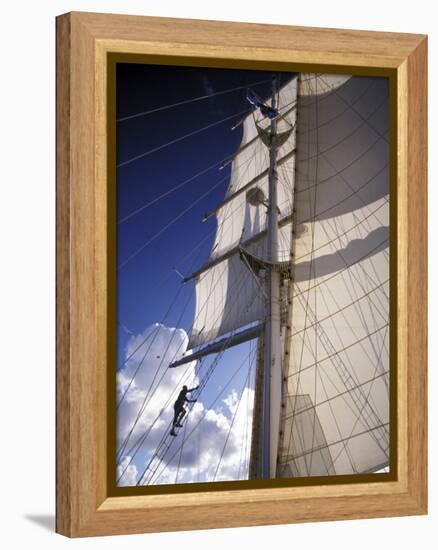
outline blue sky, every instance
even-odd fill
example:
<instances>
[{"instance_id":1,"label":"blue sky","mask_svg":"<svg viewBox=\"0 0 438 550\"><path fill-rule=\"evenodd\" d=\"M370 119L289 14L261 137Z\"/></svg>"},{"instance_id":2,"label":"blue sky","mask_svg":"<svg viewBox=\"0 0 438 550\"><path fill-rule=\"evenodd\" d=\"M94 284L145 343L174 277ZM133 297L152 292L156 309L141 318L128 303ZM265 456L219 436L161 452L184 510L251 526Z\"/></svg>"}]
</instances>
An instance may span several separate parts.
<instances>
[{"instance_id":1,"label":"blue sky","mask_svg":"<svg viewBox=\"0 0 438 550\"><path fill-rule=\"evenodd\" d=\"M269 95L271 72L176 67L130 64L117 64L117 287L117 364L123 375L132 374L139 365L144 347L125 365L127 354L132 353L134 340L139 344L155 323L189 331L194 315L194 286L192 282L182 285L180 276L174 271L175 266L181 274L186 275L207 261L214 235L215 219L202 222L203 214L221 202L229 182L229 167L222 170L214 168L186 184L181 184L234 152L241 141L241 128L231 131L232 126L242 118L250 106L245 98L248 85L263 97ZM200 398L203 407L207 409L240 365L245 364L235 377L224 398L242 390L248 374L250 344L244 344L226 352ZM126 117L201 96L208 95L241 86L245 88L214 97L130 118ZM163 353L157 350L141 364L135 387L141 377L141 370L165 369ZM232 407L221 401L220 409L226 418L231 418ZM139 452L136 458L138 469L145 460L145 453ZM196 131L226 118L227 120L200 132ZM125 218L151 202L136 215ZM193 132L197 133L183 139L179 138ZM156 200L168 191L167 197ZM151 383L145 377L142 384ZM169 192L180 185L176 192Z\"/></svg>"},{"instance_id":2,"label":"blue sky","mask_svg":"<svg viewBox=\"0 0 438 550\"><path fill-rule=\"evenodd\" d=\"M202 223L203 214L221 202L228 184L229 167L223 170L213 169L121 224L117 228L117 264L121 265L149 239L154 238L138 255L118 270L118 319L133 332L140 332L146 325L161 320L169 305L169 300L177 292L181 280L176 273L167 279L158 292L150 292L174 266L179 265L179 271L185 275L194 267L202 264L208 257L216 223L213 217ZM241 139L241 128L231 131L232 124L241 119L243 115L231 116L249 108L244 89L238 91L128 120L117 122L117 163L121 164L184 135L230 116L230 120L175 143L117 169L117 216L119 220L235 151ZM117 118L123 117L215 92L270 79L270 73L245 71L122 64L117 68ZM193 304L189 304L181 326L189 328L193 316ZM211 188L210 192L177 221L171 223L183 210L189 207ZM181 260L204 239L197 253L181 264ZM261 95L267 94L270 86L269 82L255 87ZM170 324L175 324L180 315L176 306L169 317ZM156 238L153 237L169 223L170 227ZM124 339L122 333L119 349L123 349Z\"/></svg>"}]
</instances>

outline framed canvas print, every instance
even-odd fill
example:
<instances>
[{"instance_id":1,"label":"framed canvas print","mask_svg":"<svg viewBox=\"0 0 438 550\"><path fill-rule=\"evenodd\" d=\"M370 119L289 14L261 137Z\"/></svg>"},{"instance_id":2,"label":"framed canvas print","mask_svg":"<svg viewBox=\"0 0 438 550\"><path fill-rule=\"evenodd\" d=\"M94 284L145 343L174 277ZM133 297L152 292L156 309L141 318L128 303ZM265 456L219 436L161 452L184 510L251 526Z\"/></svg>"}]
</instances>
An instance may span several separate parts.
<instances>
[{"instance_id":1,"label":"framed canvas print","mask_svg":"<svg viewBox=\"0 0 438 550\"><path fill-rule=\"evenodd\" d=\"M413 35L73 13L57 19L57 251L58 332L57 345L57 532L70 536L129 533L426 513L427 506L426 439L426 37Z\"/></svg>"}]
</instances>

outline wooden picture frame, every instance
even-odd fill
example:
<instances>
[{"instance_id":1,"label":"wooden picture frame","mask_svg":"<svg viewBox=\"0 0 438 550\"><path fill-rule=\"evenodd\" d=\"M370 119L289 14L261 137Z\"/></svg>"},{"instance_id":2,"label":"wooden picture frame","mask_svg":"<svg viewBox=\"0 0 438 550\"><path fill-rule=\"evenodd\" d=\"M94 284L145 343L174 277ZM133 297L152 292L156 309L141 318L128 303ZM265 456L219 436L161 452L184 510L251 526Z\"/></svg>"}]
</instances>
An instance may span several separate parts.
<instances>
[{"instance_id":1,"label":"wooden picture frame","mask_svg":"<svg viewBox=\"0 0 438 550\"><path fill-rule=\"evenodd\" d=\"M82 13L70 13L57 17L57 440L57 532L70 537L183 530L421 514L427 513L427 234L427 39L424 35L386 33ZM391 349L396 361L396 469L390 480L263 488L145 494L114 496L109 489L107 432L112 421L108 416L108 364L110 349L108 341L112 303L109 294L107 271L111 260L107 245L112 229L108 226L109 212L113 206L107 185L110 165L107 153L108 140L115 139L107 129L108 101L108 61L115 53L173 59L175 64L188 65L192 63L226 67L309 67L317 71L337 67L355 74L380 74L390 76L393 91L391 107L395 122L396 151L391 165L396 177L396 302L391 305L397 324L396 340Z\"/></svg>"}]
</instances>

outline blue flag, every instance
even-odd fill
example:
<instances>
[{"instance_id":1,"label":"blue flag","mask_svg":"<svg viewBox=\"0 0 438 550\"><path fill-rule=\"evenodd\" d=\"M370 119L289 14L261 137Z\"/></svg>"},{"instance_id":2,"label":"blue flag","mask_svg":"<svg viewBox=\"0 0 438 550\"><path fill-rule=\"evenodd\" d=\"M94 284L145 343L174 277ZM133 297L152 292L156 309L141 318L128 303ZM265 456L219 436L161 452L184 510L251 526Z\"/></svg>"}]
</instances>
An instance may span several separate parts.
<instances>
[{"instance_id":1,"label":"blue flag","mask_svg":"<svg viewBox=\"0 0 438 550\"><path fill-rule=\"evenodd\" d=\"M258 97L252 90L248 89L247 92L247 99L254 107L259 108L263 116L267 116L268 118L272 119L278 116L279 114L278 110L263 103Z\"/></svg>"},{"instance_id":2,"label":"blue flag","mask_svg":"<svg viewBox=\"0 0 438 550\"><path fill-rule=\"evenodd\" d=\"M261 102L254 92L252 90L248 89L247 92L247 100L253 105L257 108L260 107L261 103Z\"/></svg>"}]
</instances>

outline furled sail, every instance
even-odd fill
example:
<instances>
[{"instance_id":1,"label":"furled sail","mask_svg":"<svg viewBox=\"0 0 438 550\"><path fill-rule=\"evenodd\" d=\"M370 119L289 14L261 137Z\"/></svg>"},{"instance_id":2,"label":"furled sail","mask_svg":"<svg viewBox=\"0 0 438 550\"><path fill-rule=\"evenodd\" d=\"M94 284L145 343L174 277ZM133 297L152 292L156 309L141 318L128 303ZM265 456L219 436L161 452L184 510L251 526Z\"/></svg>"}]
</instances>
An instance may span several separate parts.
<instances>
[{"instance_id":1,"label":"furled sail","mask_svg":"<svg viewBox=\"0 0 438 550\"><path fill-rule=\"evenodd\" d=\"M240 147L232 159L231 178L225 199L216 211L217 231L209 261L196 280L196 303L195 318L190 338L189 347L193 348L251 323L262 320L265 308L265 298L261 288L261 283L239 256L239 245L259 257L266 257L266 238L269 152L263 140L269 139L269 119L264 119L257 110L246 117L243 123L243 135ZM296 77L280 89L277 103L280 114L277 124L279 137L283 141L278 152L278 174L279 178L278 205L280 212L280 259L289 260L291 247L291 224L293 179L295 167L294 150L295 146L293 129L296 117Z\"/></svg>"},{"instance_id":2,"label":"furled sail","mask_svg":"<svg viewBox=\"0 0 438 550\"><path fill-rule=\"evenodd\" d=\"M289 332L286 344L285 384L278 471L279 477L292 477L358 473L376 470L388 464L389 454L389 248L388 84L386 78L344 77L316 74L301 74L298 81L297 150L294 196L293 279L289 289Z\"/></svg>"}]
</instances>

